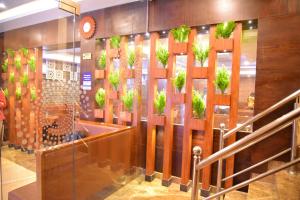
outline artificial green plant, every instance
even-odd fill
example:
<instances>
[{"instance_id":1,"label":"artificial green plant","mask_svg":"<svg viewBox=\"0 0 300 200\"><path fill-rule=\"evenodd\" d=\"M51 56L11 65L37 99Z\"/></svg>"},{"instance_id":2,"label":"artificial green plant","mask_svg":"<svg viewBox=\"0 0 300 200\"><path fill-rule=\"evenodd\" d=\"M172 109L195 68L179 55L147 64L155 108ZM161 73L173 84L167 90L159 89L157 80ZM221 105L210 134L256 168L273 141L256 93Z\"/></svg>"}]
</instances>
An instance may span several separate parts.
<instances>
[{"instance_id":1,"label":"artificial green plant","mask_svg":"<svg viewBox=\"0 0 300 200\"><path fill-rule=\"evenodd\" d=\"M174 38L176 42L187 42L188 38L188 36L191 30L190 27L186 26L187 25L182 25L182 26L172 29L171 32L172 33Z\"/></svg>"},{"instance_id":2,"label":"artificial green plant","mask_svg":"<svg viewBox=\"0 0 300 200\"><path fill-rule=\"evenodd\" d=\"M161 46L157 49L156 54L156 56L158 60L163 66L165 69L168 62L169 54L168 49L162 46Z\"/></svg>"},{"instance_id":3,"label":"artificial green plant","mask_svg":"<svg viewBox=\"0 0 300 200\"><path fill-rule=\"evenodd\" d=\"M232 32L233 32L236 26L235 22L233 21L228 21L230 22L226 22L218 24L216 28L216 38L223 38L225 39L230 37Z\"/></svg>"},{"instance_id":4,"label":"artificial green plant","mask_svg":"<svg viewBox=\"0 0 300 200\"><path fill-rule=\"evenodd\" d=\"M5 73L7 72L8 68L8 59L5 59L2 65L2 72Z\"/></svg>"},{"instance_id":5,"label":"artificial green plant","mask_svg":"<svg viewBox=\"0 0 300 200\"><path fill-rule=\"evenodd\" d=\"M8 98L9 94L8 88L5 88L3 91L5 97Z\"/></svg>"},{"instance_id":6,"label":"artificial green plant","mask_svg":"<svg viewBox=\"0 0 300 200\"><path fill-rule=\"evenodd\" d=\"M37 97L36 90L36 88L35 87L31 87L30 90L30 96L32 101L35 101Z\"/></svg>"},{"instance_id":7,"label":"artificial green plant","mask_svg":"<svg viewBox=\"0 0 300 200\"><path fill-rule=\"evenodd\" d=\"M24 86L27 86L29 81L29 78L27 73L24 73L23 76L22 75L20 82L21 80L21 84Z\"/></svg>"},{"instance_id":8,"label":"artificial green plant","mask_svg":"<svg viewBox=\"0 0 300 200\"><path fill-rule=\"evenodd\" d=\"M111 49L112 48L116 49L120 48L121 37L119 36L112 36L110 40Z\"/></svg>"},{"instance_id":9,"label":"artificial green plant","mask_svg":"<svg viewBox=\"0 0 300 200\"><path fill-rule=\"evenodd\" d=\"M224 94L226 89L228 88L230 81L230 76L229 72L226 68L223 64L221 68L217 70L216 78L215 82L215 86L223 93L221 94Z\"/></svg>"},{"instance_id":10,"label":"artificial green plant","mask_svg":"<svg viewBox=\"0 0 300 200\"><path fill-rule=\"evenodd\" d=\"M205 105L204 98L203 100L203 95L199 92L195 90L193 90L192 99L192 104L193 114L195 118L199 118L203 117L206 105L205 107Z\"/></svg>"},{"instance_id":11,"label":"artificial green plant","mask_svg":"<svg viewBox=\"0 0 300 200\"><path fill-rule=\"evenodd\" d=\"M15 51L13 49L9 48L7 48L6 51L7 55L11 57L12 59L14 57L15 53Z\"/></svg>"},{"instance_id":12,"label":"artificial green plant","mask_svg":"<svg viewBox=\"0 0 300 200\"><path fill-rule=\"evenodd\" d=\"M204 64L208 57L209 51L209 47L207 46L202 46L196 43L194 43L192 49L196 60L200 62L201 66L204 66Z\"/></svg>"},{"instance_id":13,"label":"artificial green plant","mask_svg":"<svg viewBox=\"0 0 300 200\"><path fill-rule=\"evenodd\" d=\"M103 108L105 104L105 90L103 88L99 88L96 93L95 96L95 100L97 104L99 107L99 108L103 109Z\"/></svg>"},{"instance_id":14,"label":"artificial green plant","mask_svg":"<svg viewBox=\"0 0 300 200\"><path fill-rule=\"evenodd\" d=\"M181 69L182 70L179 70L173 81L173 82L175 86L178 91L178 92L182 92L181 91L186 81L186 73L185 71Z\"/></svg>"},{"instance_id":15,"label":"artificial green plant","mask_svg":"<svg viewBox=\"0 0 300 200\"><path fill-rule=\"evenodd\" d=\"M28 48L23 48L25 47L21 48L20 50L25 58L26 57L27 57L29 53L29 52Z\"/></svg>"},{"instance_id":16,"label":"artificial green plant","mask_svg":"<svg viewBox=\"0 0 300 200\"><path fill-rule=\"evenodd\" d=\"M158 91L154 100L154 105L156 110L159 115L162 115L164 112L166 104L166 95L165 91L160 91L159 93Z\"/></svg>"},{"instance_id":17,"label":"artificial green plant","mask_svg":"<svg viewBox=\"0 0 300 200\"><path fill-rule=\"evenodd\" d=\"M114 90L117 90L120 82L120 76L119 71L115 70L113 71L111 71L108 78L109 80L109 82L112 86Z\"/></svg>"},{"instance_id":18,"label":"artificial green plant","mask_svg":"<svg viewBox=\"0 0 300 200\"><path fill-rule=\"evenodd\" d=\"M15 79L14 71L13 73L12 71L9 75L9 81L10 83L14 83Z\"/></svg>"},{"instance_id":19,"label":"artificial green plant","mask_svg":"<svg viewBox=\"0 0 300 200\"><path fill-rule=\"evenodd\" d=\"M135 54L134 50L130 50L128 56L128 63L130 67L131 68L132 68L135 62L136 57Z\"/></svg>"},{"instance_id":20,"label":"artificial green plant","mask_svg":"<svg viewBox=\"0 0 300 200\"><path fill-rule=\"evenodd\" d=\"M31 56L28 62L29 67L32 72L35 72L36 68L36 60L34 56Z\"/></svg>"},{"instance_id":21,"label":"artificial green plant","mask_svg":"<svg viewBox=\"0 0 300 200\"><path fill-rule=\"evenodd\" d=\"M122 97L122 101L126 110L130 112L132 111L134 99L134 90L130 89L132 90L128 90L126 94Z\"/></svg>"},{"instance_id":22,"label":"artificial green plant","mask_svg":"<svg viewBox=\"0 0 300 200\"><path fill-rule=\"evenodd\" d=\"M17 70L20 70L22 65L21 61L21 57L17 57L16 59L15 57L14 63Z\"/></svg>"},{"instance_id":23,"label":"artificial green plant","mask_svg":"<svg viewBox=\"0 0 300 200\"><path fill-rule=\"evenodd\" d=\"M16 93L16 97L19 101L21 99L22 93L21 87L17 87L16 90L15 95Z\"/></svg>"},{"instance_id":24,"label":"artificial green plant","mask_svg":"<svg viewBox=\"0 0 300 200\"><path fill-rule=\"evenodd\" d=\"M102 51L100 56L98 60L98 65L97 63L98 68L103 69L101 70L105 69L106 65L106 52L104 51Z\"/></svg>"}]
</instances>

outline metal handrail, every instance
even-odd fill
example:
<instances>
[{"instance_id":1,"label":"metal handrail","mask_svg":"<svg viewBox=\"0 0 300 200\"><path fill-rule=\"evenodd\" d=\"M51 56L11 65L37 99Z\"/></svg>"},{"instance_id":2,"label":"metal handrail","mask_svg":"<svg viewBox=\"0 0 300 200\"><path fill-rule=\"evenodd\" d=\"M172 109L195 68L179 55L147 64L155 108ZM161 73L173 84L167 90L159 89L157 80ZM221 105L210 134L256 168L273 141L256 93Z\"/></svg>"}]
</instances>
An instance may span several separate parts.
<instances>
[{"instance_id":1,"label":"metal handrail","mask_svg":"<svg viewBox=\"0 0 300 200\"><path fill-rule=\"evenodd\" d=\"M247 180L243 182L229 188L221 191L220 192L206 198L204 198L204 200L208 200L216 198L221 196L231 191L236 190L243 187L248 185L253 182L261 179L265 177L275 173L284 169L292 166L298 163L300 163L300 158L298 158L283 165L279 167L272 170L270 170L253 178Z\"/></svg>"},{"instance_id":2,"label":"metal handrail","mask_svg":"<svg viewBox=\"0 0 300 200\"><path fill-rule=\"evenodd\" d=\"M275 159L276 158L280 157L278 156L284 155L284 154L289 152L290 150L291 152L291 148L289 148L273 156L269 157L269 158L255 164L247 168L236 173L226 177L221 180L224 181L225 181L229 179L244 173L257 167L270 161Z\"/></svg>"},{"instance_id":3,"label":"metal handrail","mask_svg":"<svg viewBox=\"0 0 300 200\"><path fill-rule=\"evenodd\" d=\"M220 159L222 159L229 156L241 151L242 148L249 143L258 138L263 136L271 130L284 123L292 121L300 116L300 107L284 115L270 123L262 127L251 134L232 144L219 151L214 154L213 154L202 161L196 166L196 169L199 170L206 166L211 164ZM254 144L256 143L252 143L252 145Z\"/></svg>"},{"instance_id":4,"label":"metal handrail","mask_svg":"<svg viewBox=\"0 0 300 200\"><path fill-rule=\"evenodd\" d=\"M233 134L237 132L248 125L253 123L254 122L258 120L275 110L289 102L296 99L296 98L300 96L300 89L288 96L283 99L265 110L251 118L242 124L232 129L226 133L223 137L225 139L229 137Z\"/></svg>"}]
</instances>

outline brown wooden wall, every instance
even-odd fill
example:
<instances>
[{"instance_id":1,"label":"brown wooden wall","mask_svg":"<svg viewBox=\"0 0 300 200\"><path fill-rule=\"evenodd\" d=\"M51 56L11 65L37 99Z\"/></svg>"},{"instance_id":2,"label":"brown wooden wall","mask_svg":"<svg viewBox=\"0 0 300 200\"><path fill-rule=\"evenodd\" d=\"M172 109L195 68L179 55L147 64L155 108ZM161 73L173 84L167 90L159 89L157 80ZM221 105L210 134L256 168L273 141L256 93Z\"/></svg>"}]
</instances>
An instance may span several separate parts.
<instances>
[{"instance_id":1,"label":"brown wooden wall","mask_svg":"<svg viewBox=\"0 0 300 200\"><path fill-rule=\"evenodd\" d=\"M258 19L258 41L256 91L256 99L255 112L257 113L266 108L275 102L299 88L300 84L300 58L299 54L300 50L300 40L299 42L300 31L299 27L300 21L300 0L246 0L224 1L228 4L221 5L219 0L154 0L150 2L149 31L156 31L169 29L182 24L186 24L190 26L218 23L227 20L236 20ZM102 37L107 37L117 34L127 34L145 32L146 8L146 1L140 2L141 1L128 4L100 10L85 14L86 15L91 15L96 19L97 25L95 36L91 40L86 40L77 37L77 40L81 42L81 52L94 52L95 48L95 38ZM58 27L64 27L63 23L70 28L70 20L65 20L65 23L55 20L53 21L11 31L5 33L4 43L6 47L18 48L22 46L31 47L36 47L44 45L52 45L64 40L59 40ZM175 128L173 170L174 175L179 175L181 162L181 153L177 153L182 149L182 127L180 128ZM267 146L269 145L273 147L279 145L280 148L289 143L290 139L287 134L290 130L284 136L280 135L269 141ZM265 151L266 144L261 144L254 148L251 162L256 162L265 155L261 152L272 153ZM94 58L90 61L82 61L81 66L82 72L87 71L94 71ZM157 159L162 158L163 151L160 145L162 141L157 141L158 154ZM273 152L278 150L272 148L268 148ZM197 139L195 137L192 142L196 143ZM138 146L143 146L141 140ZM145 156L145 151L140 154ZM146 136L142 133L144 140ZM237 165L242 162L236 162ZM63 31L61 34L66 35ZM257 127L261 124L257 123Z\"/></svg>"}]
</instances>

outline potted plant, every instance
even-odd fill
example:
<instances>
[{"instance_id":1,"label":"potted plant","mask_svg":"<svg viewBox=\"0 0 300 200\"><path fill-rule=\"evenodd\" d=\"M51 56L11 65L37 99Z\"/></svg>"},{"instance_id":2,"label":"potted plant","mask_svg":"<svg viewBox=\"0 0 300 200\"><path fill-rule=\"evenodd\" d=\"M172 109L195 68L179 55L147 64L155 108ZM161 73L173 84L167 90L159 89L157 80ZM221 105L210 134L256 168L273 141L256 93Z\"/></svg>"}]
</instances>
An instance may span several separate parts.
<instances>
[{"instance_id":1,"label":"potted plant","mask_svg":"<svg viewBox=\"0 0 300 200\"><path fill-rule=\"evenodd\" d=\"M209 52L209 47L207 46L202 46L196 43L194 43L192 48L195 58L196 61L200 62L200 66L203 67L206 60L207 60Z\"/></svg>"},{"instance_id":2,"label":"potted plant","mask_svg":"<svg viewBox=\"0 0 300 200\"><path fill-rule=\"evenodd\" d=\"M164 125L165 123L165 116L163 116L164 110L165 110L166 102L166 95L165 91L160 91L159 93L158 91L154 100L154 106L157 113L157 115L154 115L153 119L154 123L154 124L159 125Z\"/></svg>"},{"instance_id":3,"label":"potted plant","mask_svg":"<svg viewBox=\"0 0 300 200\"><path fill-rule=\"evenodd\" d=\"M16 90L15 94L16 92L16 99L19 100L21 99L22 93L21 87L17 87Z\"/></svg>"},{"instance_id":4,"label":"potted plant","mask_svg":"<svg viewBox=\"0 0 300 200\"><path fill-rule=\"evenodd\" d=\"M171 32L173 36L176 43L174 44L174 48L173 50L175 54L182 54L187 52L187 43L189 34L191 30L190 27L186 26L187 25L182 25L182 26L172 29Z\"/></svg>"},{"instance_id":5,"label":"potted plant","mask_svg":"<svg viewBox=\"0 0 300 200\"><path fill-rule=\"evenodd\" d=\"M28 74L26 73L24 73L23 76L22 76L20 81L23 86L26 87L28 85L29 79Z\"/></svg>"},{"instance_id":6,"label":"potted plant","mask_svg":"<svg viewBox=\"0 0 300 200\"><path fill-rule=\"evenodd\" d=\"M215 85L217 88L218 89L221 91L222 95L224 95L227 88L228 88L230 81L230 75L228 71L224 65L223 64L221 68L217 70L216 76Z\"/></svg>"},{"instance_id":7,"label":"potted plant","mask_svg":"<svg viewBox=\"0 0 300 200\"><path fill-rule=\"evenodd\" d=\"M29 60L28 61L29 68L31 72L30 75L30 79L34 79L35 74L36 70L36 60L34 56L31 56Z\"/></svg>"},{"instance_id":8,"label":"potted plant","mask_svg":"<svg viewBox=\"0 0 300 200\"><path fill-rule=\"evenodd\" d=\"M17 70L20 70L22 65L21 61L21 57L19 56L15 58L14 63Z\"/></svg>"},{"instance_id":9,"label":"potted plant","mask_svg":"<svg viewBox=\"0 0 300 200\"><path fill-rule=\"evenodd\" d=\"M105 51L101 51L101 54L97 62L97 68L95 72L95 78L97 79L101 79L105 77L105 71L104 71L106 67L106 53Z\"/></svg>"},{"instance_id":10,"label":"potted plant","mask_svg":"<svg viewBox=\"0 0 300 200\"><path fill-rule=\"evenodd\" d=\"M154 74L157 78L166 78L167 74L167 72L166 67L168 63L169 53L167 48L162 46L160 46L156 51L156 57L160 65L162 65L163 68L156 68Z\"/></svg>"},{"instance_id":11,"label":"potted plant","mask_svg":"<svg viewBox=\"0 0 300 200\"><path fill-rule=\"evenodd\" d=\"M120 45L121 41L121 37L119 36L112 36L110 39L110 47L112 48L110 53L111 55L111 57L118 57L119 55Z\"/></svg>"},{"instance_id":12,"label":"potted plant","mask_svg":"<svg viewBox=\"0 0 300 200\"><path fill-rule=\"evenodd\" d=\"M110 96L111 94L110 98L115 99L119 98L118 97L118 92L117 94L119 83L120 85L120 76L119 71L115 70L116 71L111 71L111 73L109 75L108 80L112 87L114 91L114 92L111 93Z\"/></svg>"},{"instance_id":13,"label":"potted plant","mask_svg":"<svg viewBox=\"0 0 300 200\"><path fill-rule=\"evenodd\" d=\"M6 88L2 91L4 92L4 95L7 99L9 97L9 93L8 88Z\"/></svg>"},{"instance_id":14,"label":"potted plant","mask_svg":"<svg viewBox=\"0 0 300 200\"><path fill-rule=\"evenodd\" d=\"M95 109L94 114L95 118L104 118L104 113L103 109L105 104L105 90L103 88L99 88L96 93L95 95L95 99L97 106L101 109Z\"/></svg>"},{"instance_id":15,"label":"potted plant","mask_svg":"<svg viewBox=\"0 0 300 200\"><path fill-rule=\"evenodd\" d=\"M7 78L8 63L8 59L5 59L2 65L2 74L1 75L3 80L6 80Z\"/></svg>"},{"instance_id":16,"label":"potted plant","mask_svg":"<svg viewBox=\"0 0 300 200\"><path fill-rule=\"evenodd\" d=\"M133 67L135 63L136 57L134 50L130 50L128 54L128 61L129 69L127 69L127 78L134 78L134 72Z\"/></svg>"},{"instance_id":17,"label":"potted plant","mask_svg":"<svg viewBox=\"0 0 300 200\"><path fill-rule=\"evenodd\" d=\"M177 74L173 80L173 82L177 92L174 97L174 102L177 103L184 103L185 99L185 95L183 93L182 95L182 90L185 84L186 80L186 73L183 69L179 70Z\"/></svg>"},{"instance_id":18,"label":"potted plant","mask_svg":"<svg viewBox=\"0 0 300 200\"><path fill-rule=\"evenodd\" d=\"M30 89L30 93L31 101L33 102L37 99L36 88L35 87L31 87Z\"/></svg>"},{"instance_id":19,"label":"potted plant","mask_svg":"<svg viewBox=\"0 0 300 200\"><path fill-rule=\"evenodd\" d=\"M122 101L126 111L121 112L120 114L121 120L127 122L131 122L132 120L132 113L134 98L134 92L132 89L128 91L127 92L122 98Z\"/></svg>"},{"instance_id":20,"label":"potted plant","mask_svg":"<svg viewBox=\"0 0 300 200\"><path fill-rule=\"evenodd\" d=\"M13 49L10 48L6 49L6 51L7 55L11 58L14 58L15 55L15 51Z\"/></svg>"},{"instance_id":21,"label":"potted plant","mask_svg":"<svg viewBox=\"0 0 300 200\"><path fill-rule=\"evenodd\" d=\"M216 26L216 34L215 36L217 40L216 41L216 50L224 51L225 50L231 50L233 47L233 40L231 39L229 39L236 26L235 22L231 21L227 22L221 23Z\"/></svg>"},{"instance_id":22,"label":"potted plant","mask_svg":"<svg viewBox=\"0 0 300 200\"><path fill-rule=\"evenodd\" d=\"M11 72L9 76L9 81L10 83L14 83L15 79L15 77L14 72Z\"/></svg>"},{"instance_id":23,"label":"potted plant","mask_svg":"<svg viewBox=\"0 0 300 200\"><path fill-rule=\"evenodd\" d=\"M193 90L192 93L192 109L193 117L190 122L191 128L194 130L199 130L204 129L204 120L201 120L201 118L204 118L204 114L206 106L205 107L205 102L202 94L199 92L195 90Z\"/></svg>"},{"instance_id":24,"label":"potted plant","mask_svg":"<svg viewBox=\"0 0 300 200\"><path fill-rule=\"evenodd\" d=\"M29 54L29 52L28 48L24 48L24 47L20 49L20 51L22 54L23 58L27 58ZM22 60L26 61L26 59L24 59Z\"/></svg>"}]
</instances>

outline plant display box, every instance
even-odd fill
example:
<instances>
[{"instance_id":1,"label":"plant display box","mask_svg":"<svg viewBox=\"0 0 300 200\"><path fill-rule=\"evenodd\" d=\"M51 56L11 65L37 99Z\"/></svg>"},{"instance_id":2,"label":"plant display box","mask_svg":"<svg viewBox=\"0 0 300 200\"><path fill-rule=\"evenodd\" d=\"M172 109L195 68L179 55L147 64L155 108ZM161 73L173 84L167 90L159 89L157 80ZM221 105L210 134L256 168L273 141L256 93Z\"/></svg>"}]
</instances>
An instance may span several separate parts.
<instances>
[{"instance_id":1,"label":"plant display box","mask_svg":"<svg viewBox=\"0 0 300 200\"><path fill-rule=\"evenodd\" d=\"M95 70L95 79L104 79L105 77L105 70Z\"/></svg>"},{"instance_id":2,"label":"plant display box","mask_svg":"<svg viewBox=\"0 0 300 200\"><path fill-rule=\"evenodd\" d=\"M121 121L126 122L132 122L133 117L133 113L131 112L125 111L121 111L120 113L120 117Z\"/></svg>"},{"instance_id":3,"label":"plant display box","mask_svg":"<svg viewBox=\"0 0 300 200\"><path fill-rule=\"evenodd\" d=\"M105 113L103 109L95 109L94 112L94 117L97 118L101 119L104 118L104 113Z\"/></svg>"}]
</instances>

